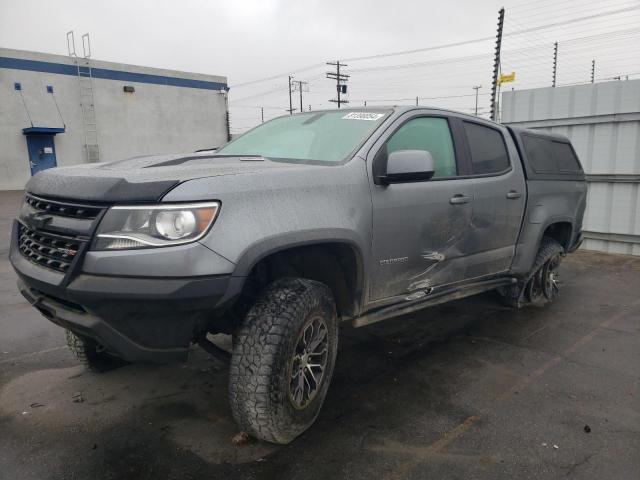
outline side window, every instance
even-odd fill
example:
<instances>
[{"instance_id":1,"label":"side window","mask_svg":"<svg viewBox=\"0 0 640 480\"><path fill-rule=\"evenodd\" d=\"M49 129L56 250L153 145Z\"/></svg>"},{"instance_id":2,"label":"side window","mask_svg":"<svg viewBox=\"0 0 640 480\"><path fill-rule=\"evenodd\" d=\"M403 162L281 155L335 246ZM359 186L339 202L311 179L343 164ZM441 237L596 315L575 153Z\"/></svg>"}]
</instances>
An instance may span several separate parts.
<instances>
[{"instance_id":1,"label":"side window","mask_svg":"<svg viewBox=\"0 0 640 480\"><path fill-rule=\"evenodd\" d=\"M421 150L428 151L433 157L435 170L434 177L452 177L457 175L457 167L453 142L447 119L438 117L418 117L408 121L399 128L387 141L384 146L376 156L375 163L379 172L386 171L386 162L389 154L395 151L404 150Z\"/></svg>"},{"instance_id":2,"label":"side window","mask_svg":"<svg viewBox=\"0 0 640 480\"><path fill-rule=\"evenodd\" d=\"M463 122L466 136L470 148L473 172L475 174L489 174L502 172L509 168L510 163L505 143L502 134L495 129L478 124L469 122Z\"/></svg>"},{"instance_id":3,"label":"side window","mask_svg":"<svg viewBox=\"0 0 640 480\"><path fill-rule=\"evenodd\" d=\"M555 174L560 173L569 174L583 171L569 143L553 141L549 139L528 135L522 135L522 138L527 158L533 169L537 173L548 173Z\"/></svg>"},{"instance_id":4,"label":"side window","mask_svg":"<svg viewBox=\"0 0 640 480\"><path fill-rule=\"evenodd\" d=\"M552 148L555 160L561 173L574 173L582 171L580 164L573 150L569 144L562 142L552 142Z\"/></svg>"},{"instance_id":5,"label":"side window","mask_svg":"<svg viewBox=\"0 0 640 480\"><path fill-rule=\"evenodd\" d=\"M543 138L526 135L522 135L522 138L527 158L535 172L540 173L550 173L556 171L557 169L554 164L554 154L553 154L551 142Z\"/></svg>"}]
</instances>

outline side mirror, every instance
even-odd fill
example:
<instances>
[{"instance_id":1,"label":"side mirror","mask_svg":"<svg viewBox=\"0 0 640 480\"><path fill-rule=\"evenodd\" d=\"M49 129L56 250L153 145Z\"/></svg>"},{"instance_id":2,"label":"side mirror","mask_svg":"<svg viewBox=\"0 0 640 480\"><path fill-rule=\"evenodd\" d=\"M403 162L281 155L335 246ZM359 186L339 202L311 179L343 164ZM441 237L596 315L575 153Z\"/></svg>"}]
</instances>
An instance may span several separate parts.
<instances>
[{"instance_id":1,"label":"side mirror","mask_svg":"<svg viewBox=\"0 0 640 480\"><path fill-rule=\"evenodd\" d=\"M391 153L388 157L386 174L379 177L381 182L385 184L395 183L425 181L431 179L435 172L433 159L431 155L428 151L420 150L399 150Z\"/></svg>"}]
</instances>

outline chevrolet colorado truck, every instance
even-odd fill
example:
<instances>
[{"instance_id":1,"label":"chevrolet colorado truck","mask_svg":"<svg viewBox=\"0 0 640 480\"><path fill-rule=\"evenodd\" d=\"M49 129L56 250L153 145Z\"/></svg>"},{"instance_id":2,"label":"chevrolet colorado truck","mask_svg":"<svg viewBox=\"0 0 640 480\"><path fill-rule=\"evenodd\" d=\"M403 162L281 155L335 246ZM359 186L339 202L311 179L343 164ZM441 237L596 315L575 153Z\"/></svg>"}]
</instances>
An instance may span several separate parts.
<instances>
[{"instance_id":1,"label":"chevrolet colorado truck","mask_svg":"<svg viewBox=\"0 0 640 480\"><path fill-rule=\"evenodd\" d=\"M185 360L193 343L230 362L228 398L235 421L246 433L270 442L288 443L314 423L326 396L336 360L340 322L349 322L358 327L484 291L497 290L509 305L544 304L559 295L558 265L563 255L579 247L587 193L584 173L568 138L555 134L515 129L476 117L445 110L415 107L320 111L276 118L250 131L216 151L183 155L147 156L112 162L51 169L38 173L27 184L23 206L13 226L10 256L23 296L48 319L67 330L68 346L86 366L99 371L116 362L169 362ZM206 336L218 333L232 334L232 353L222 350Z\"/></svg>"}]
</instances>

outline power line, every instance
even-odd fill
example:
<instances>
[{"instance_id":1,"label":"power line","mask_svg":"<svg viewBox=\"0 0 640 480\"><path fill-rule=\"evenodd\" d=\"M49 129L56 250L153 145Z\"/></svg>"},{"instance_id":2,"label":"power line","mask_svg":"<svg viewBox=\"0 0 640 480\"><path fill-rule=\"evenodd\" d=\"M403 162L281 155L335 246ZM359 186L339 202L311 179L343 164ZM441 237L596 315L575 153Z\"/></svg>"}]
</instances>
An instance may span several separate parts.
<instances>
[{"instance_id":1,"label":"power line","mask_svg":"<svg viewBox=\"0 0 640 480\"><path fill-rule=\"evenodd\" d=\"M501 61L503 68L518 71L517 89L530 88L549 85L549 73L553 66L554 41L558 43L559 56L556 60L556 86L588 83L591 79L592 59L598 63L598 76L593 81L609 80L615 77L625 77L624 71L639 71L640 63L637 59L638 22L628 23L634 16L627 15L620 19L623 14L640 9L640 4L594 14L595 7L579 10L581 17L568 19L564 14L554 14L555 23L536 25L529 21L523 24L509 16L508 23L518 23L518 29L504 31L503 45L512 48L503 48ZM386 65L376 65L351 68L350 89L357 89L359 98L367 98L369 102L400 102L413 103L417 97L395 98L394 92L418 93L418 100L428 100L440 105L475 111L471 98L476 94L462 95L419 96L434 88L446 89L444 93L454 88L469 88L490 81L490 73L485 66L491 52L477 54ZM284 93L286 86L277 87L230 102L233 107L250 108L254 106L247 104L243 105L238 102L279 92ZM418 51L443 49L453 45L476 43L494 38L488 37L453 44L432 46ZM329 87L318 80L309 77L308 82L319 90L312 95L311 100ZM482 93L479 100L478 113L490 108L488 94ZM465 86L446 85L448 78L455 78L459 84L462 77L470 83ZM252 118L257 121L261 120L257 110L263 108L275 110L280 108L256 106ZM439 79L442 87L429 84L435 79ZM390 57L394 54L382 54L374 58ZM575 36L580 33L587 31L592 35ZM267 78L272 80L283 77L278 75ZM531 38L541 38L532 45ZM411 75L406 75L407 68L413 70ZM554 5L567 3L554 0ZM314 105L321 105L325 109L326 101ZM609 3L601 6L608 8L613 5ZM537 14L538 22L543 14ZM616 27L616 31L604 31ZM247 83L259 83L260 79ZM538 36L539 32L545 32L543 36ZM373 101L377 96L384 97Z\"/></svg>"},{"instance_id":2,"label":"power line","mask_svg":"<svg viewBox=\"0 0 640 480\"><path fill-rule=\"evenodd\" d=\"M321 67L325 64L323 63L316 64L301 68L291 71L285 73L277 74L270 76L248 81L241 83L230 85L230 88L237 88L257 83L261 83L266 81L275 80L281 78L290 74L295 74L311 70L317 68Z\"/></svg>"},{"instance_id":3,"label":"power line","mask_svg":"<svg viewBox=\"0 0 640 480\"><path fill-rule=\"evenodd\" d=\"M234 103L233 106L235 108L244 108L259 109L259 108L276 110L281 111L283 111L281 107L266 106L258 105L246 105L238 104Z\"/></svg>"},{"instance_id":4,"label":"power line","mask_svg":"<svg viewBox=\"0 0 640 480\"><path fill-rule=\"evenodd\" d=\"M345 61L359 61L416 53L466 45L495 39L491 36L459 42L409 50L359 57L353 57L345 59ZM570 24L594 18L599 18L603 17L640 9L640 5L629 7L571 19L559 22L527 28L503 34L507 36L519 35L548 28Z\"/></svg>"},{"instance_id":5,"label":"power line","mask_svg":"<svg viewBox=\"0 0 640 480\"><path fill-rule=\"evenodd\" d=\"M628 7L598 13L570 19L549 24L540 25L504 33L504 37L510 37L538 31L592 19L596 19L640 9L640 5L633 5ZM467 45L491 40L495 37L482 37L463 41L409 50L399 51L359 57L351 57L344 60L346 61L359 61L390 57L443 49ZM287 72L232 85L231 88L237 88L281 78L289 74L295 74L321 67L323 63L318 63Z\"/></svg>"},{"instance_id":6,"label":"power line","mask_svg":"<svg viewBox=\"0 0 640 480\"><path fill-rule=\"evenodd\" d=\"M587 7L590 5L602 5L606 7L614 6L612 5L607 5L606 0L605 2L597 0L590 2L584 2L582 6L578 6L576 0L539 0L532 4L529 0L527 0L521 4L512 5L508 8L510 12L514 12L519 14L527 12L540 11L548 11L552 6L555 7L565 5L560 9L566 9L570 8L574 10L581 7ZM554 5L545 5L550 2Z\"/></svg>"},{"instance_id":7,"label":"power line","mask_svg":"<svg viewBox=\"0 0 640 480\"><path fill-rule=\"evenodd\" d=\"M456 98L475 97L476 95L475 93L473 94L449 95L447 96L417 97L386 99L365 99L368 101L382 101L386 102L395 101L413 101L417 98L420 100L430 100L449 99ZM352 99L352 101L357 102L362 102L366 100L364 99ZM479 96L486 96L490 95L490 93L480 93Z\"/></svg>"},{"instance_id":8,"label":"power line","mask_svg":"<svg viewBox=\"0 0 640 480\"><path fill-rule=\"evenodd\" d=\"M265 91L247 96L248 97L243 97L229 102L230 104L234 104L234 103L251 99L269 95L278 92L282 91L283 87L282 86L278 86L278 87Z\"/></svg>"}]
</instances>

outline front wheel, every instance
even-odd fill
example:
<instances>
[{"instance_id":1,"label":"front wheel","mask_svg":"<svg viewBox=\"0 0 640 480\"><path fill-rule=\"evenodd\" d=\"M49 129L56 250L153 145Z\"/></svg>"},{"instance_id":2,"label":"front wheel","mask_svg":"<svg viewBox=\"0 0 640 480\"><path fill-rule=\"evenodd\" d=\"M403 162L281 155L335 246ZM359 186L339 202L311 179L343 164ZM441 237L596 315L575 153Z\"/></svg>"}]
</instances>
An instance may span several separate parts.
<instances>
[{"instance_id":1,"label":"front wheel","mask_svg":"<svg viewBox=\"0 0 640 480\"><path fill-rule=\"evenodd\" d=\"M234 419L245 432L259 439L274 443L284 444L289 443L313 424L325 399L335 363L338 340L338 326L335 304L330 290L326 285L312 280L296 278L285 278L276 281L267 287L256 303L251 307L243 323L234 337L229 384L229 399Z\"/></svg>"},{"instance_id":2,"label":"front wheel","mask_svg":"<svg viewBox=\"0 0 640 480\"><path fill-rule=\"evenodd\" d=\"M68 348L80 363L90 370L96 373L103 373L118 368L127 364L127 362L110 354L99 344L90 338L78 335L66 329L66 340Z\"/></svg>"}]
</instances>

